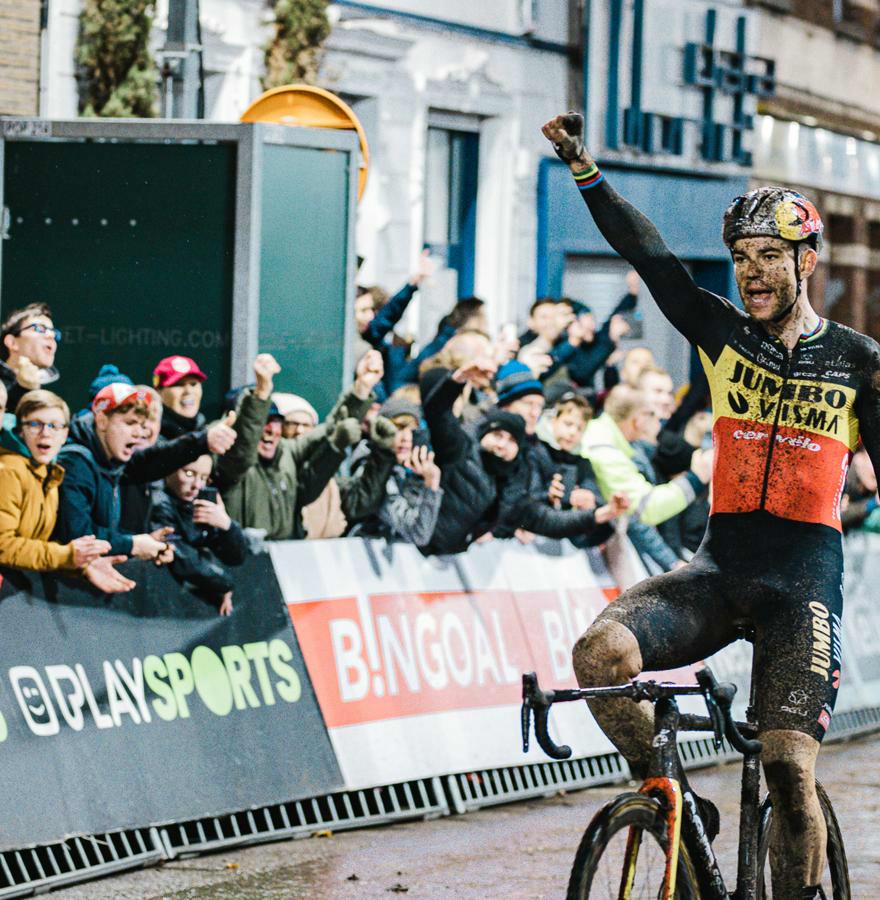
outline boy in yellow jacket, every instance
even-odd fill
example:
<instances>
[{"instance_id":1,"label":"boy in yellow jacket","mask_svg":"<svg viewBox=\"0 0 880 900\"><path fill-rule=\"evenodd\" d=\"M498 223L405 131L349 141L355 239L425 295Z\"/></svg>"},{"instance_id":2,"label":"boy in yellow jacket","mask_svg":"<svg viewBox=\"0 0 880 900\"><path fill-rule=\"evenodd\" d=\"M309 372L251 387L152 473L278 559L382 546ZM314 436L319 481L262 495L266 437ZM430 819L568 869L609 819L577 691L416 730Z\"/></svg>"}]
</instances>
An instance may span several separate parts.
<instances>
[{"instance_id":1,"label":"boy in yellow jacket","mask_svg":"<svg viewBox=\"0 0 880 900\"><path fill-rule=\"evenodd\" d=\"M64 469L53 462L66 437L70 418L67 404L53 392L37 390L24 394L17 405L15 432L6 431L0 451L0 566L43 572L56 571L79 572L94 586L107 593L129 591L135 584L115 570L113 564L125 560L124 556L106 557L111 545L93 535L81 536L65 544L49 541L58 512L58 489L64 477Z\"/></svg>"}]
</instances>

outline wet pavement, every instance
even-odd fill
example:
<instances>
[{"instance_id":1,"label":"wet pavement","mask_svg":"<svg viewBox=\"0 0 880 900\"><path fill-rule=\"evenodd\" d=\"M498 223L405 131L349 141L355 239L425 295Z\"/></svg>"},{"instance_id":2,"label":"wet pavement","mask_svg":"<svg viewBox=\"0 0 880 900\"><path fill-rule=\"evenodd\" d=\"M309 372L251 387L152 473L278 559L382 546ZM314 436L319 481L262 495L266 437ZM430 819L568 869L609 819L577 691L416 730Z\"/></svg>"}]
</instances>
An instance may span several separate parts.
<instances>
[{"instance_id":1,"label":"wet pavement","mask_svg":"<svg viewBox=\"0 0 880 900\"><path fill-rule=\"evenodd\" d=\"M83 885L53 894L61 900L142 900L146 898L218 898L310 898L356 900L367 898L501 898L533 900L564 897L569 870L581 833L598 806L622 788L614 786L492 808L470 814L339 833L327 836L270 844L181 861ZM854 900L880 898L880 735L825 747L820 755L819 774L834 804L846 843ZM690 779L698 792L714 799L722 812L722 830L716 844L725 877L734 882L739 766L732 765L695 772Z\"/></svg>"}]
</instances>

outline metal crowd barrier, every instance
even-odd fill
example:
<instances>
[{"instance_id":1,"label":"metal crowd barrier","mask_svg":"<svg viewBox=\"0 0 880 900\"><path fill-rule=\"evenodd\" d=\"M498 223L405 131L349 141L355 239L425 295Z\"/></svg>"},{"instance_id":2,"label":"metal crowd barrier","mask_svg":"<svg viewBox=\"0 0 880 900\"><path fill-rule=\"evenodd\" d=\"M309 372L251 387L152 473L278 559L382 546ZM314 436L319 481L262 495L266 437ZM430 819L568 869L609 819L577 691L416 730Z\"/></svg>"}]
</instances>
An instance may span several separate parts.
<instances>
[{"instance_id":1,"label":"metal crowd barrier","mask_svg":"<svg viewBox=\"0 0 880 900\"><path fill-rule=\"evenodd\" d=\"M552 796L558 793L629 781L628 765L616 752L584 758L481 770L354 791L345 791L314 798L267 806L226 816L205 818L148 828L77 837L50 844L0 853L0 898L25 897L133 869L187 857L254 844L307 837L323 831L337 831L407 820L425 820L453 814L462 814L505 803ZM841 712L832 721L828 741L841 741L880 730L880 706ZM735 759L739 755L725 742L718 751L709 738L681 741L681 752L686 768L697 768Z\"/></svg>"}]
</instances>

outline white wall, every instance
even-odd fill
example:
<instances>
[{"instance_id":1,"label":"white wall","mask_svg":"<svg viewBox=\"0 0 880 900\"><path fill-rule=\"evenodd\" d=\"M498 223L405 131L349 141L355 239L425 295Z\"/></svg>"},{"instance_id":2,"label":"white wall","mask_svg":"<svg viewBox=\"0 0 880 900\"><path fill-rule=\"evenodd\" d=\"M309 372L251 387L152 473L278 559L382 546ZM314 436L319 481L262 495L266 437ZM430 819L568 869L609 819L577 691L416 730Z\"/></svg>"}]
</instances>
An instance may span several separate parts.
<instances>
[{"instance_id":1,"label":"white wall","mask_svg":"<svg viewBox=\"0 0 880 900\"><path fill-rule=\"evenodd\" d=\"M807 101L813 98L839 105L841 112L875 118L880 117L880 92L876 89L880 78L880 54L872 47L838 37L830 30L792 18L765 14L756 45L758 54L773 57L777 64L777 81L787 94L802 94Z\"/></svg>"}]
</instances>

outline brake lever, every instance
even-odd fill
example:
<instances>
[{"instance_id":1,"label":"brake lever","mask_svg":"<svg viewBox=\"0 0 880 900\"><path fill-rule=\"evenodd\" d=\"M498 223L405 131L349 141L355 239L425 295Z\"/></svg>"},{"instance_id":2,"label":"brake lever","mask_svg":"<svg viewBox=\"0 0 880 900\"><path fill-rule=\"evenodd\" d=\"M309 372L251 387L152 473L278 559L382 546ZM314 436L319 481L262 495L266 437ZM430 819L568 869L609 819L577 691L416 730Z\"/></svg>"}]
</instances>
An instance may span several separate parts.
<instances>
[{"instance_id":1,"label":"brake lever","mask_svg":"<svg viewBox=\"0 0 880 900\"><path fill-rule=\"evenodd\" d=\"M553 702L554 692L545 692L539 689L536 673L523 673L522 679L523 687L523 703L521 713L521 723L523 731L523 744L524 752L528 751L531 712L534 712L534 720L535 734L538 743L547 755L554 759L560 760L567 759L572 755L572 748L567 745L556 745L550 737L548 730L548 717L549 709Z\"/></svg>"},{"instance_id":2,"label":"brake lever","mask_svg":"<svg viewBox=\"0 0 880 900\"><path fill-rule=\"evenodd\" d=\"M702 689L702 695L705 701L713 729L713 745L716 750L721 749L726 729L726 725L724 715L716 699L716 694L718 690L718 683L710 669L706 667L696 673L697 682Z\"/></svg>"},{"instance_id":3,"label":"brake lever","mask_svg":"<svg viewBox=\"0 0 880 900\"><path fill-rule=\"evenodd\" d=\"M529 749L531 725L531 712L532 708L526 699L525 693L525 680L527 676L523 675L524 688L523 693L523 702L521 706L521 723L522 737L523 753L528 753Z\"/></svg>"},{"instance_id":4,"label":"brake lever","mask_svg":"<svg viewBox=\"0 0 880 900\"><path fill-rule=\"evenodd\" d=\"M737 690L736 685L729 683L719 684L708 666L696 673L698 684L702 687L716 734L716 750L720 745L717 741L718 725L716 714L720 715L723 726L722 731L732 747L742 754L758 755L763 748L760 741L744 737L739 730L732 716L732 702Z\"/></svg>"}]
</instances>

